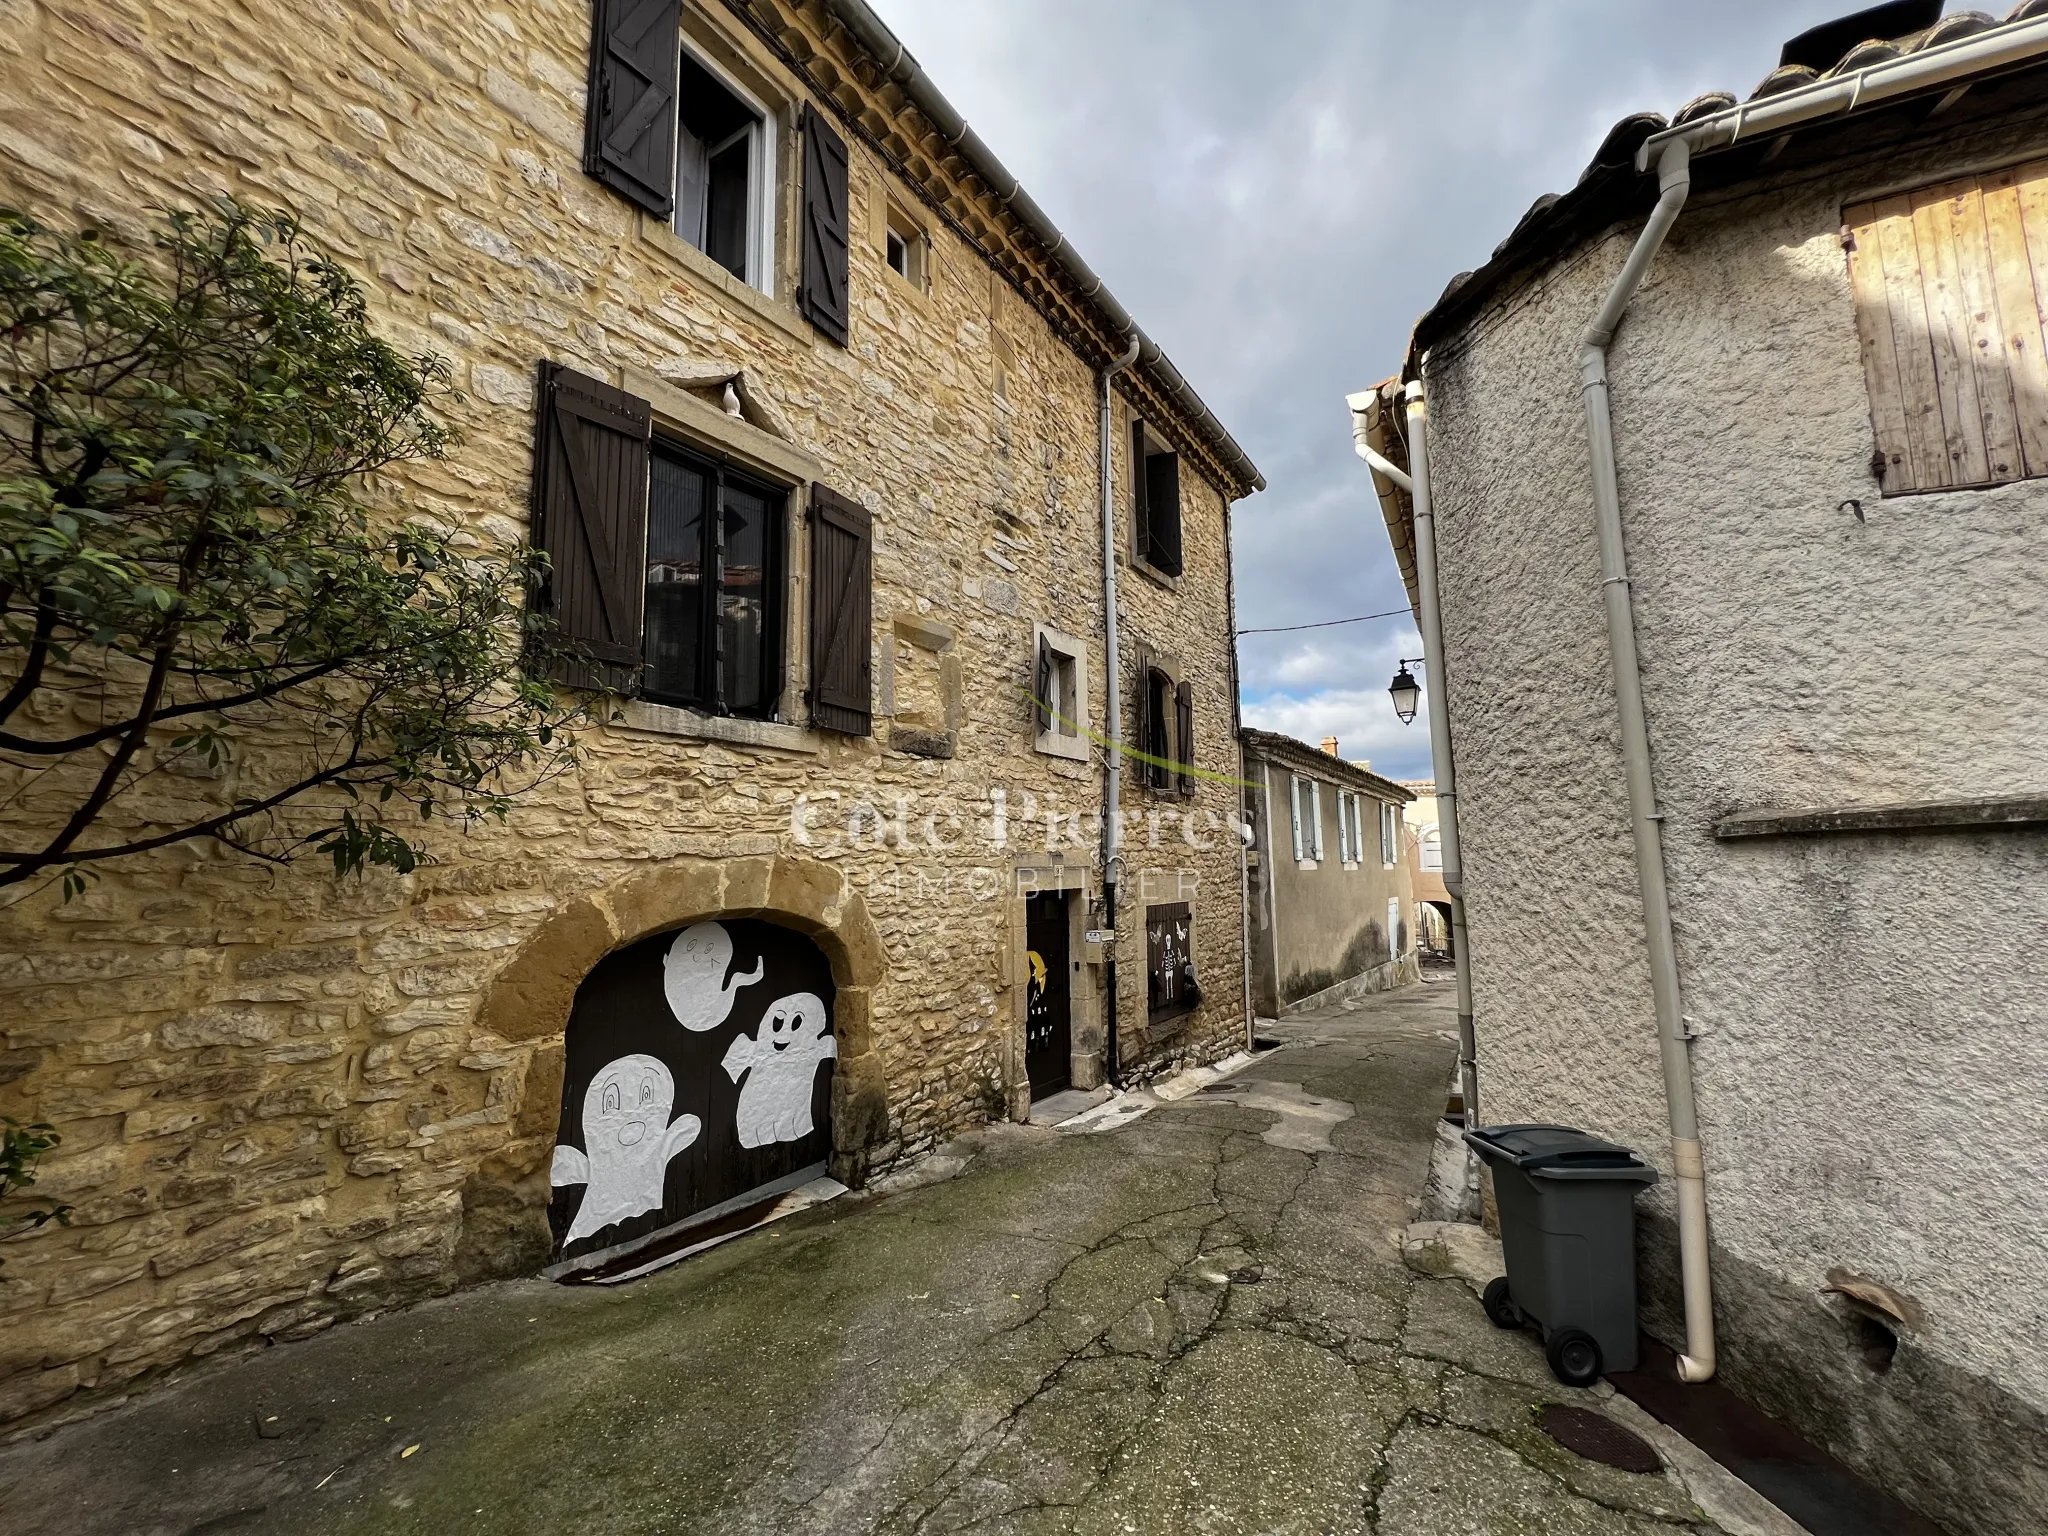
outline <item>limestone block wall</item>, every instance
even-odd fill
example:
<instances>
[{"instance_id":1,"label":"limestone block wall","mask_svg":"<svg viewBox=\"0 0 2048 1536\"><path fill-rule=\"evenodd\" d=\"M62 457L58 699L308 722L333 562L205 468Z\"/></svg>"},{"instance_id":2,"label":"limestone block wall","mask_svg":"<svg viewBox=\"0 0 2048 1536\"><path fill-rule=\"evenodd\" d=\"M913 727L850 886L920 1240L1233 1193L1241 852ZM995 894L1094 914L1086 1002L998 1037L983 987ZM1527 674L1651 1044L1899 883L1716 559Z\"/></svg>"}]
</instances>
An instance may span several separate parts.
<instances>
[{"instance_id":1,"label":"limestone block wall","mask_svg":"<svg viewBox=\"0 0 2048 1536\"><path fill-rule=\"evenodd\" d=\"M7 1245L0 1273L0 1421L70 1412L175 1361L310 1334L344 1317L530 1266L545 1248L546 1162L559 1108L562 1025L579 978L609 948L713 912L777 917L819 937L840 983L835 1168L859 1180L1009 1107L1022 1074L1008 872L1051 834L1092 865L1095 829L1063 819L1099 806L1102 768L1034 753L1028 700L1035 622L1084 639L1102 676L1094 373L1032 306L855 139L852 346L818 339L791 307L792 221L782 221L779 299L741 290L580 171L588 7L570 0L528 0L487 11L416 4L20 3L0 13L0 198L54 223L137 230L148 208L222 192L294 209L367 285L377 326L398 344L447 355L468 398L449 412L467 441L450 461L410 468L379 489L392 508L457 525L482 549L507 549L526 532L534 367L546 357L618 382L629 369L682 378L740 368L798 449L875 514L875 638L948 631L960 689L957 752L949 760L891 750L887 717L867 740L790 730L772 747L621 726L587 731L578 770L523 800L507 825L440 837L432 866L341 883L311 865L264 869L197 844L116 866L76 901L39 889L0 909L0 1113L53 1122L65 1136L37 1188L74 1205L73 1225ZM1224 493L1186 474L1187 572L1176 592L1128 587L1133 625L1173 641L1200 688L1199 764L1236 773ZM1241 1039L1236 845L1226 833L1133 850L1133 862L1199 886L1197 950L1210 1000L1172 1041L1125 1040L1127 1062L1216 1058ZM884 266L878 212L887 198L929 220L928 288L913 289ZM800 86L754 36L732 26L718 33L732 62L798 100ZM1143 929L1122 925L1125 1023L1143 1017ZM1092 688L1091 729L1107 728L1106 689ZM996 804L1010 808L1004 843L990 841Z\"/></svg>"},{"instance_id":2,"label":"limestone block wall","mask_svg":"<svg viewBox=\"0 0 2048 1536\"><path fill-rule=\"evenodd\" d=\"M1724 844L1711 830L1731 810L2038 793L2048 778L2048 742L2033 720L2048 674L2038 631L2048 587L2036 546L2048 491L2040 482L1882 501L1869 471L1872 429L1839 230L1843 205L1875 187L1927 184L2026 147L1989 135L1689 207L1612 349L1613 399L1634 603L1704 1141L1725 1375L1733 1384L1957 1529L2020 1532L2048 1519L2037 1454L2048 1401L2048 1283L2038 1259L2048 1203L2037 1169L2048 1147L2042 932L2048 851L2036 832ZM1425 363L1481 1073L1490 1119L1567 1121L1618 1138L1668 1169L1667 1132L1606 640L1577 375L1577 339L1638 232L1629 227L1588 245L1513 292ZM1826 1283L1837 1266L1896 1289L1922 1311L1886 1364ZM1675 1338L1668 1183L1642 1197L1659 1327Z\"/></svg>"}]
</instances>

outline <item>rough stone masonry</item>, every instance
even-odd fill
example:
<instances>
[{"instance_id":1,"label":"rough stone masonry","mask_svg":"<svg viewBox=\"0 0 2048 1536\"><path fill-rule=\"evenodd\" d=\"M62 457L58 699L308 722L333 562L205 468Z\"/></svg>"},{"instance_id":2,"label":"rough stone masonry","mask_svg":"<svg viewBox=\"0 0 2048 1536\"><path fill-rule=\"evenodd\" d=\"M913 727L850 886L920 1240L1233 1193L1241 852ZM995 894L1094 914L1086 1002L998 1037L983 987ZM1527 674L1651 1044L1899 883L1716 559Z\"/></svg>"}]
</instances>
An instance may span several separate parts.
<instances>
[{"instance_id":1,"label":"rough stone masonry","mask_svg":"<svg viewBox=\"0 0 2048 1536\"><path fill-rule=\"evenodd\" d=\"M579 770L524 801L506 826L445 839L418 874L338 882L315 868L265 869L196 845L117 865L77 900L44 889L0 912L0 1113L53 1122L65 1138L36 1187L73 1205L72 1225L9 1244L0 1278L0 1422L80 1411L147 1373L189 1358L313 1334L342 1319L531 1266L546 1252L547 1164L560 1110L563 1026L581 976L619 945L712 914L771 916L818 938L837 980L834 1170L855 1182L1020 1105L1023 1087L1017 866L1078 868L1091 891L1102 764L1036 753L1027 688L1039 623L1083 642L1093 730L1130 694L1137 647L1171 657L1194 689L1196 762L1219 776L1237 773L1226 519L1244 486L1141 371L1118 385L1119 507L1134 409L1181 450L1185 568L1177 582L1150 580L1126 562L1124 679L1104 690L1094 370L1120 350L1001 210L816 5L714 5L687 21L689 41L793 124L805 99L837 113L852 151L851 345L829 344L783 299L746 287L581 172L589 8L568 0L512 0L491 10L329 0L286 7L21 0L0 14L0 198L54 225L139 233L151 210L221 193L294 210L367 286L379 330L400 347L448 356L468 398L450 412L466 446L376 488L390 507L460 527L481 551L507 551L526 535L536 368L542 360L683 397L702 379L735 378L747 432L873 513L875 675L889 680L867 739L785 725L748 734L645 709L586 735ZM1205 1003L1171 1033L1146 1030L1143 921L1118 925L1124 1058L1139 1070L1225 1055L1242 1036L1236 790L1206 781L1191 799L1130 789L1129 902L1189 900ZM773 292L795 291L794 133L783 134ZM922 288L885 265L890 214L913 221L929 247ZM831 816L864 802L884 813L856 841ZM1008 843L949 829L984 822L1002 791ZM716 392L666 407L677 418L725 417ZM824 789L843 797L805 824L796 797ZM1076 1006L1077 1056L1102 1007L1086 994Z\"/></svg>"}]
</instances>

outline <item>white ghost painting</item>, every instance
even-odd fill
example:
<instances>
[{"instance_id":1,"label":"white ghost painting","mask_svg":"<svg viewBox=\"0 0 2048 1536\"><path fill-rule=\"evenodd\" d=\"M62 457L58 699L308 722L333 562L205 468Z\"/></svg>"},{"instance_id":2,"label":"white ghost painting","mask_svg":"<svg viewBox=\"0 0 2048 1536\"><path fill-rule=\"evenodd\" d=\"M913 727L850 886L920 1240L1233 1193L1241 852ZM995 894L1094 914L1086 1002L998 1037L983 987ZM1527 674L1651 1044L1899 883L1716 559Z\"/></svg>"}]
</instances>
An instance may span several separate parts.
<instances>
[{"instance_id":1,"label":"white ghost painting","mask_svg":"<svg viewBox=\"0 0 2048 1536\"><path fill-rule=\"evenodd\" d=\"M636 1054L614 1060L595 1075L584 1096L582 1127L585 1150L556 1145L550 1182L557 1187L583 1183L587 1189L563 1243L565 1247L608 1226L661 1206L668 1162L697 1139L702 1122L688 1113L669 1123L676 1090L668 1067L653 1056Z\"/></svg>"},{"instance_id":2,"label":"white ghost painting","mask_svg":"<svg viewBox=\"0 0 2048 1536\"><path fill-rule=\"evenodd\" d=\"M829 1032L825 1006L818 996L802 992L778 999L765 1013L756 1037L738 1036L721 1063L736 1083L743 1082L736 1115L739 1143L747 1149L803 1139L815 1129L811 1105L817 1065L837 1055L836 1041Z\"/></svg>"},{"instance_id":3,"label":"white ghost painting","mask_svg":"<svg viewBox=\"0 0 2048 1536\"><path fill-rule=\"evenodd\" d=\"M739 988L759 982L765 973L765 963L758 959L751 973L726 979L733 960L733 943L726 929L718 921L694 924L677 934L664 957L664 993L673 1015L685 1029L695 1032L709 1031L726 1022Z\"/></svg>"}]
</instances>

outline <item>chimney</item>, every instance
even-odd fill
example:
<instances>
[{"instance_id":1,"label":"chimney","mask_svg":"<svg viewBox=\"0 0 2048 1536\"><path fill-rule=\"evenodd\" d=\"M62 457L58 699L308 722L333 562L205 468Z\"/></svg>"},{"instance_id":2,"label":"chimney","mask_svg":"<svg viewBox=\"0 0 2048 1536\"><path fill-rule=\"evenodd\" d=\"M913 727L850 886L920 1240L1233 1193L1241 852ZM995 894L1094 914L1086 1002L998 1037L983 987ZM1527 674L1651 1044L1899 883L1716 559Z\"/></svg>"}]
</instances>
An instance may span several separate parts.
<instances>
[{"instance_id":1,"label":"chimney","mask_svg":"<svg viewBox=\"0 0 2048 1536\"><path fill-rule=\"evenodd\" d=\"M1323 738L1320 745L1323 752L1334 757L1338 755L1339 743L1338 738L1331 736Z\"/></svg>"}]
</instances>

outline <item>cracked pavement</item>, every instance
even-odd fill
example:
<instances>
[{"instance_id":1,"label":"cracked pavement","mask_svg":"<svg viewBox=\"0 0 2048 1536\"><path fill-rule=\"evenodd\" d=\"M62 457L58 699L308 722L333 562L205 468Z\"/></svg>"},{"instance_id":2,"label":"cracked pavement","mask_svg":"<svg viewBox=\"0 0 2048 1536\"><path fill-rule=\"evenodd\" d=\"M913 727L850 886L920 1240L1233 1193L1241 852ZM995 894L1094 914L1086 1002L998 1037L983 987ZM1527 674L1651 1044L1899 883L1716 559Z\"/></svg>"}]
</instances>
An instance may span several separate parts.
<instances>
[{"instance_id":1,"label":"cracked pavement","mask_svg":"<svg viewBox=\"0 0 2048 1536\"><path fill-rule=\"evenodd\" d=\"M1544 1435L1535 1416L1545 1402L1601 1403L1551 1380L1534 1337L1493 1331L1465 1283L1411 1273L1399 1255L1454 1059L1450 984L1428 984L1278 1026L1286 1048L1264 1052L1233 1078L1097 1135L997 1125L954 1144L958 1175L814 1208L627 1286L573 1288L526 1280L487 1287L194 1372L125 1406L0 1451L0 1513L9 1529L62 1533L556 1532L592 1523L613 1532L1075 1536L1291 1532L1393 1535L1716 1532L1673 1474L1632 1475L1582 1460Z\"/></svg>"}]
</instances>

